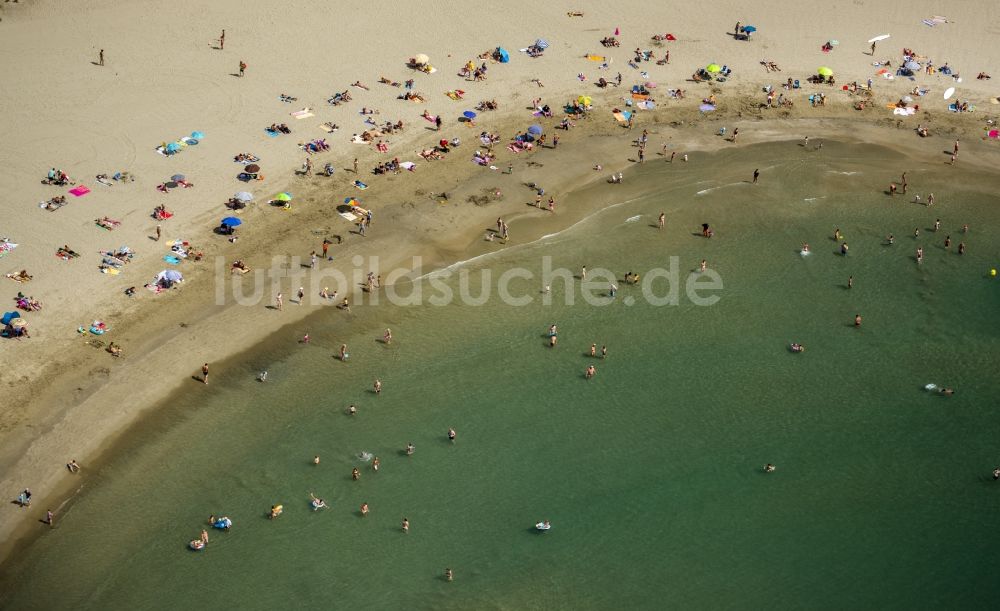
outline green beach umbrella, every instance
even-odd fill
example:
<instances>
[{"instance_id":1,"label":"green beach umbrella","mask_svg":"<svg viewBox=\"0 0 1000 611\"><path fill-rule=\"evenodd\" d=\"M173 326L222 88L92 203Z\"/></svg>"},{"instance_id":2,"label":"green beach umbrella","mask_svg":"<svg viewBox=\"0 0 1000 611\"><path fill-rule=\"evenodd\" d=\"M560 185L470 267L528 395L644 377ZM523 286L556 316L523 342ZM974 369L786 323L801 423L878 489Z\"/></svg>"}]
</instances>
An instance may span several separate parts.
<instances>
[{"instance_id":1,"label":"green beach umbrella","mask_svg":"<svg viewBox=\"0 0 1000 611\"><path fill-rule=\"evenodd\" d=\"M274 199L278 201L288 202L292 200L292 196L286 192L283 192L276 195Z\"/></svg>"},{"instance_id":2,"label":"green beach umbrella","mask_svg":"<svg viewBox=\"0 0 1000 611\"><path fill-rule=\"evenodd\" d=\"M817 73L822 76L828 77L833 75L833 71L828 67L820 67L817 69Z\"/></svg>"},{"instance_id":3,"label":"green beach umbrella","mask_svg":"<svg viewBox=\"0 0 1000 611\"><path fill-rule=\"evenodd\" d=\"M713 63L711 64L710 64L706 67L706 71L710 73L717 73L721 71L721 67L717 64Z\"/></svg>"}]
</instances>

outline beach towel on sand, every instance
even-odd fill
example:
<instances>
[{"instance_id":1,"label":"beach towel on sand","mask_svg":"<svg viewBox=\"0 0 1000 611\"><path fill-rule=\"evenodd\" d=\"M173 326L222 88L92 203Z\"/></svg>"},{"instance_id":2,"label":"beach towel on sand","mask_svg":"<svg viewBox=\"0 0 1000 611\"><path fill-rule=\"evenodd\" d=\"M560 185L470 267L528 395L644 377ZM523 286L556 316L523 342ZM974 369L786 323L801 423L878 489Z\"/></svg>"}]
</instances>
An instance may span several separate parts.
<instances>
[{"instance_id":1,"label":"beach towel on sand","mask_svg":"<svg viewBox=\"0 0 1000 611\"><path fill-rule=\"evenodd\" d=\"M297 119L303 119L309 117L316 116L311 112L309 108L298 111L294 111L289 114Z\"/></svg>"},{"instance_id":2,"label":"beach towel on sand","mask_svg":"<svg viewBox=\"0 0 1000 611\"><path fill-rule=\"evenodd\" d=\"M69 193L77 197L80 197L89 193L90 193L90 189L83 185L81 185L69 190Z\"/></svg>"},{"instance_id":3,"label":"beach towel on sand","mask_svg":"<svg viewBox=\"0 0 1000 611\"><path fill-rule=\"evenodd\" d=\"M357 188L361 190L364 190L368 188L368 185L358 180L355 180L353 184Z\"/></svg>"}]
</instances>

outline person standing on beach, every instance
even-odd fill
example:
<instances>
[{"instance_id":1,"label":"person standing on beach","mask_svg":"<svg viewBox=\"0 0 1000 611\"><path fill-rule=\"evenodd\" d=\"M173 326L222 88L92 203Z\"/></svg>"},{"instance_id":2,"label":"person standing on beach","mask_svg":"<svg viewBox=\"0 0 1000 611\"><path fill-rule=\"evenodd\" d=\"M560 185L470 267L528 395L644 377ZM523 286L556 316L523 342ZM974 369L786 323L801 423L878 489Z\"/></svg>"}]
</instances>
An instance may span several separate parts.
<instances>
[{"instance_id":1,"label":"person standing on beach","mask_svg":"<svg viewBox=\"0 0 1000 611\"><path fill-rule=\"evenodd\" d=\"M221 32L219 39L219 50L224 50L225 32L224 28Z\"/></svg>"},{"instance_id":2,"label":"person standing on beach","mask_svg":"<svg viewBox=\"0 0 1000 611\"><path fill-rule=\"evenodd\" d=\"M99 56L98 65L100 66L104 66L105 64L104 55L104 51L102 48L99 52Z\"/></svg>"},{"instance_id":3,"label":"person standing on beach","mask_svg":"<svg viewBox=\"0 0 1000 611\"><path fill-rule=\"evenodd\" d=\"M345 363L349 357L348 351L347 353L348 348L346 344L342 344L340 348L339 355L340 360Z\"/></svg>"},{"instance_id":4,"label":"person standing on beach","mask_svg":"<svg viewBox=\"0 0 1000 611\"><path fill-rule=\"evenodd\" d=\"M645 162L644 161L644 149L640 147L638 151L638 160L640 164Z\"/></svg>"},{"instance_id":5,"label":"person standing on beach","mask_svg":"<svg viewBox=\"0 0 1000 611\"><path fill-rule=\"evenodd\" d=\"M672 151L670 157L668 161L670 163L672 163L676 155L676 151Z\"/></svg>"},{"instance_id":6,"label":"person standing on beach","mask_svg":"<svg viewBox=\"0 0 1000 611\"><path fill-rule=\"evenodd\" d=\"M160 225L157 225L155 229L156 237L155 235L155 240L158 241L160 240L162 230Z\"/></svg>"},{"instance_id":7,"label":"person standing on beach","mask_svg":"<svg viewBox=\"0 0 1000 611\"><path fill-rule=\"evenodd\" d=\"M664 228L665 224L665 212L661 212L658 219L658 229L662 230Z\"/></svg>"},{"instance_id":8,"label":"person standing on beach","mask_svg":"<svg viewBox=\"0 0 1000 611\"><path fill-rule=\"evenodd\" d=\"M871 45L870 50L871 48L870 55L873 57L876 49L876 42L872 42Z\"/></svg>"},{"instance_id":9,"label":"person standing on beach","mask_svg":"<svg viewBox=\"0 0 1000 611\"><path fill-rule=\"evenodd\" d=\"M304 287L300 287L297 292L297 304L302 306L302 302L305 294Z\"/></svg>"},{"instance_id":10,"label":"person standing on beach","mask_svg":"<svg viewBox=\"0 0 1000 611\"><path fill-rule=\"evenodd\" d=\"M353 162L353 173L356 174L358 173L358 160L356 157Z\"/></svg>"},{"instance_id":11,"label":"person standing on beach","mask_svg":"<svg viewBox=\"0 0 1000 611\"><path fill-rule=\"evenodd\" d=\"M317 267L317 263L318 257L315 251L312 251L310 255L310 267L311 269L315 269Z\"/></svg>"},{"instance_id":12,"label":"person standing on beach","mask_svg":"<svg viewBox=\"0 0 1000 611\"><path fill-rule=\"evenodd\" d=\"M957 138L954 143L953 150L953 157L958 155L959 150L959 141ZM103 61L102 64L103 66Z\"/></svg>"},{"instance_id":13,"label":"person standing on beach","mask_svg":"<svg viewBox=\"0 0 1000 611\"><path fill-rule=\"evenodd\" d=\"M731 138L731 142L736 143L738 138L739 128L737 127L738 128L734 128Z\"/></svg>"},{"instance_id":14,"label":"person standing on beach","mask_svg":"<svg viewBox=\"0 0 1000 611\"><path fill-rule=\"evenodd\" d=\"M332 257L329 257L328 253L329 247L331 243L328 238L324 238L322 245L322 255L324 259L328 260L332 260Z\"/></svg>"},{"instance_id":15,"label":"person standing on beach","mask_svg":"<svg viewBox=\"0 0 1000 611\"><path fill-rule=\"evenodd\" d=\"M758 179L760 174L759 169L755 169L753 173L753 175L752 184L756 184L758 183Z\"/></svg>"},{"instance_id":16,"label":"person standing on beach","mask_svg":"<svg viewBox=\"0 0 1000 611\"><path fill-rule=\"evenodd\" d=\"M247 64L242 60L240 60L239 65L239 77L243 78L245 71L246 67L247 69Z\"/></svg>"},{"instance_id":17,"label":"person standing on beach","mask_svg":"<svg viewBox=\"0 0 1000 611\"><path fill-rule=\"evenodd\" d=\"M440 115L438 115L435 119L435 126L437 131L440 131L442 125L442 121L440 117Z\"/></svg>"},{"instance_id":18,"label":"person standing on beach","mask_svg":"<svg viewBox=\"0 0 1000 611\"><path fill-rule=\"evenodd\" d=\"M207 362L203 364L201 371L202 371L202 378L203 384L208 384L209 369L209 365Z\"/></svg>"},{"instance_id":19,"label":"person standing on beach","mask_svg":"<svg viewBox=\"0 0 1000 611\"><path fill-rule=\"evenodd\" d=\"M49 525L51 529L53 526L54 528L54 515L52 511L47 509L45 523Z\"/></svg>"}]
</instances>

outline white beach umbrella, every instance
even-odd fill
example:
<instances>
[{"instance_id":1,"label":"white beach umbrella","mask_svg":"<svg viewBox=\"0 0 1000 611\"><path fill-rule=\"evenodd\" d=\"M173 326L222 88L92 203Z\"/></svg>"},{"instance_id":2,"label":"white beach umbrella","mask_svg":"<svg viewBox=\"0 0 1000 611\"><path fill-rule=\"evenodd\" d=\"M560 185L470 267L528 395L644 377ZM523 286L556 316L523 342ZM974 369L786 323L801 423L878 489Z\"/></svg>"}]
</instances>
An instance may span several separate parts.
<instances>
[{"instance_id":1,"label":"white beach umbrella","mask_svg":"<svg viewBox=\"0 0 1000 611\"><path fill-rule=\"evenodd\" d=\"M417 64L425 64L429 63L429 56L425 54L421 53L414 56L414 62Z\"/></svg>"},{"instance_id":2,"label":"white beach umbrella","mask_svg":"<svg viewBox=\"0 0 1000 611\"><path fill-rule=\"evenodd\" d=\"M953 96L955 92L955 88L954 87L950 87L944 92L943 96L945 100L949 99Z\"/></svg>"},{"instance_id":3,"label":"white beach umbrella","mask_svg":"<svg viewBox=\"0 0 1000 611\"><path fill-rule=\"evenodd\" d=\"M877 36L867 41L870 43L876 42L890 38L890 34L884 34Z\"/></svg>"}]
</instances>

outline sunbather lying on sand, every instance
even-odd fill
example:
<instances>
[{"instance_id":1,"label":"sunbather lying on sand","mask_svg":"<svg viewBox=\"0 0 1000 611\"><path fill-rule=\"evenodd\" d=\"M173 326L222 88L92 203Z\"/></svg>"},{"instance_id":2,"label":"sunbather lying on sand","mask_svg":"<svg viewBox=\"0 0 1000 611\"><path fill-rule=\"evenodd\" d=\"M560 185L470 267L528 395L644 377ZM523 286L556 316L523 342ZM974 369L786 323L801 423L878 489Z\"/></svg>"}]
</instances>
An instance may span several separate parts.
<instances>
[{"instance_id":1,"label":"sunbather lying on sand","mask_svg":"<svg viewBox=\"0 0 1000 611\"><path fill-rule=\"evenodd\" d=\"M369 90L369 87L363 84L359 81L355 81L352 85L352 86L364 89L365 90Z\"/></svg>"},{"instance_id":2,"label":"sunbather lying on sand","mask_svg":"<svg viewBox=\"0 0 1000 611\"><path fill-rule=\"evenodd\" d=\"M95 220L95 223L100 226L107 229L112 230L119 226L121 224L120 221L114 220L105 216Z\"/></svg>"},{"instance_id":3,"label":"sunbather lying on sand","mask_svg":"<svg viewBox=\"0 0 1000 611\"><path fill-rule=\"evenodd\" d=\"M33 279L32 275L28 274L26 270L22 270L15 274L10 272L5 276L20 283L28 282Z\"/></svg>"},{"instance_id":4,"label":"sunbather lying on sand","mask_svg":"<svg viewBox=\"0 0 1000 611\"><path fill-rule=\"evenodd\" d=\"M123 355L123 351L120 345L115 343L116 342L111 342L107 348L107 350L112 356L116 357L120 357Z\"/></svg>"}]
</instances>

